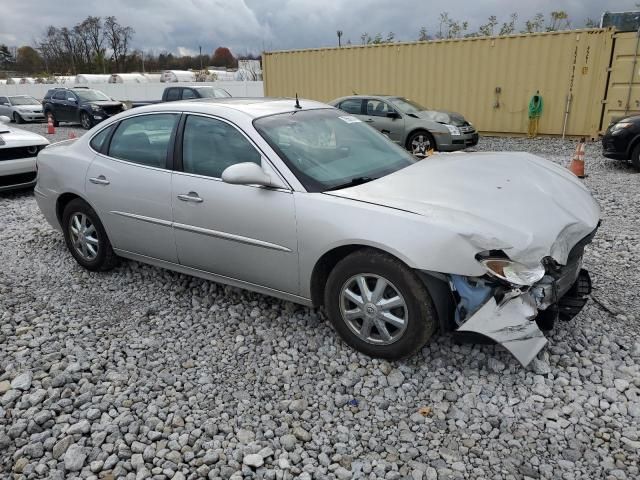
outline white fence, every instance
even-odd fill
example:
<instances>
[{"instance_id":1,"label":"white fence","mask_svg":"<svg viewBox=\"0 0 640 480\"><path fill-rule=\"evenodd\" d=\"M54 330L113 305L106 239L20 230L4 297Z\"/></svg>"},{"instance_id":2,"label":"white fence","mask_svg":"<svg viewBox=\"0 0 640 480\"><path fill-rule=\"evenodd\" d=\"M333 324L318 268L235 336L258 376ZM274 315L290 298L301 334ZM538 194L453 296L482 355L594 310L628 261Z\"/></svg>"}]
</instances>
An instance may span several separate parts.
<instances>
[{"instance_id":1,"label":"white fence","mask_svg":"<svg viewBox=\"0 0 640 480\"><path fill-rule=\"evenodd\" d=\"M160 100L165 88L186 85L211 86L223 88L235 97L264 97L263 81L235 81L233 82L209 82L187 83L167 83L119 84L113 83L93 84L87 86L101 91L113 98L122 101L137 101ZM40 101L49 89L64 86L53 84L19 84L17 85L0 85L0 96L15 95L31 95ZM64 85L72 88L75 85Z\"/></svg>"}]
</instances>

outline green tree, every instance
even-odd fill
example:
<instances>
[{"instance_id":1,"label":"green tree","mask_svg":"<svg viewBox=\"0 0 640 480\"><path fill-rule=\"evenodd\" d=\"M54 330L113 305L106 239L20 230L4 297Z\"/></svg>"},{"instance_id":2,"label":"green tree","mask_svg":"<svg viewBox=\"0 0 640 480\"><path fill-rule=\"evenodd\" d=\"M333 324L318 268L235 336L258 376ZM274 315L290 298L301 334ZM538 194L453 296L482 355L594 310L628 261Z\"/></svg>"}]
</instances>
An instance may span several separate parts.
<instances>
[{"instance_id":1,"label":"green tree","mask_svg":"<svg viewBox=\"0 0 640 480\"><path fill-rule=\"evenodd\" d=\"M25 73L32 74L40 72L44 69L44 61L38 52L30 46L23 46L17 49L16 62L15 70Z\"/></svg>"},{"instance_id":2,"label":"green tree","mask_svg":"<svg viewBox=\"0 0 640 480\"><path fill-rule=\"evenodd\" d=\"M568 29L570 26L570 21L567 12L562 10L558 11L552 11L550 14L550 22L545 29L548 31L555 31L563 29Z\"/></svg>"},{"instance_id":3,"label":"green tree","mask_svg":"<svg viewBox=\"0 0 640 480\"><path fill-rule=\"evenodd\" d=\"M498 23L496 15L491 15L488 19L487 23L480 26L477 33L481 36L494 36L494 30Z\"/></svg>"},{"instance_id":4,"label":"green tree","mask_svg":"<svg viewBox=\"0 0 640 480\"><path fill-rule=\"evenodd\" d=\"M544 15L541 13L537 13L533 18L526 21L525 24L525 29L521 33L534 33L541 32L544 28Z\"/></svg>"},{"instance_id":5,"label":"green tree","mask_svg":"<svg viewBox=\"0 0 640 480\"><path fill-rule=\"evenodd\" d=\"M508 35L513 34L516 30L516 23L518 18L518 14L514 12L510 15L510 19L509 22L504 22L500 30L499 35Z\"/></svg>"}]
</instances>

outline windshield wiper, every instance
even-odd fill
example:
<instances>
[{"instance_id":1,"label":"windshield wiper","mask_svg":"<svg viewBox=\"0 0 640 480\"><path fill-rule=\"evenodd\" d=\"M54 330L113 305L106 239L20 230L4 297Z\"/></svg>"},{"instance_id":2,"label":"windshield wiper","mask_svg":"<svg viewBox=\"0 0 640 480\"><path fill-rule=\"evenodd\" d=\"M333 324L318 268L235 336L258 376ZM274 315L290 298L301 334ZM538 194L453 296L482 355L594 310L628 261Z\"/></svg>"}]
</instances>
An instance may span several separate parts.
<instances>
[{"instance_id":1,"label":"windshield wiper","mask_svg":"<svg viewBox=\"0 0 640 480\"><path fill-rule=\"evenodd\" d=\"M353 177L350 181L343 184L337 185L327 189L325 191L337 190L349 187L360 185L378 179L375 177L360 176L362 177Z\"/></svg>"}]
</instances>

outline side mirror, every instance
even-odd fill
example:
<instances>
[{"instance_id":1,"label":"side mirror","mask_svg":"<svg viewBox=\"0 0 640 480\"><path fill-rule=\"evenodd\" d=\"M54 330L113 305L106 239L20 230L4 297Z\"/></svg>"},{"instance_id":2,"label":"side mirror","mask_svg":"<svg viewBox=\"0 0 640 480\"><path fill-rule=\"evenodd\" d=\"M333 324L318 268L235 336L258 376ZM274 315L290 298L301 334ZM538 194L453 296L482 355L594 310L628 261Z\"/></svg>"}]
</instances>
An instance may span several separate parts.
<instances>
[{"instance_id":1,"label":"side mirror","mask_svg":"<svg viewBox=\"0 0 640 480\"><path fill-rule=\"evenodd\" d=\"M5 106L9 106L10 108L11 104L7 102L3 102L4 107Z\"/></svg>"},{"instance_id":2,"label":"side mirror","mask_svg":"<svg viewBox=\"0 0 640 480\"><path fill-rule=\"evenodd\" d=\"M0 116L0 122L3 123L10 123L11 120L10 119L8 116Z\"/></svg>"},{"instance_id":3,"label":"side mirror","mask_svg":"<svg viewBox=\"0 0 640 480\"><path fill-rule=\"evenodd\" d=\"M387 113L386 117L394 119L401 118L400 114L398 112L392 111Z\"/></svg>"},{"instance_id":4,"label":"side mirror","mask_svg":"<svg viewBox=\"0 0 640 480\"><path fill-rule=\"evenodd\" d=\"M76 99L72 97L68 97L67 100L67 101L75 103L76 101Z\"/></svg>"},{"instance_id":5,"label":"side mirror","mask_svg":"<svg viewBox=\"0 0 640 480\"><path fill-rule=\"evenodd\" d=\"M279 180L274 180L263 170L261 166L253 162L244 162L229 166L222 172L222 179L225 183L241 185L258 185L270 187L281 188L282 186Z\"/></svg>"}]
</instances>

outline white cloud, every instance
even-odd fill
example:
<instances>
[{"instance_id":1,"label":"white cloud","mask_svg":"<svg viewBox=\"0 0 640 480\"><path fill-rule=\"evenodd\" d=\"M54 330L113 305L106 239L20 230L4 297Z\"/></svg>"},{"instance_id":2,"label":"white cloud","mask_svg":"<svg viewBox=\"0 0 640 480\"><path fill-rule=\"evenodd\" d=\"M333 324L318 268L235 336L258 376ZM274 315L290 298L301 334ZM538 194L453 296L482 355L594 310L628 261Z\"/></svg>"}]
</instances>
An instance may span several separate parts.
<instances>
[{"instance_id":1,"label":"white cloud","mask_svg":"<svg viewBox=\"0 0 640 480\"><path fill-rule=\"evenodd\" d=\"M498 15L500 21L506 21L510 12L517 10L521 24L536 13L563 9L568 11L574 25L582 24L587 16L598 20L604 10L634 9L635 0L531 0L527 2L514 2L510 0L362 0L113 0L106 1L88 0L65 0L64 4L39 0L1 0L12 4L10 8L3 8L0 17L0 42L13 46L33 43L44 31L48 25L72 26L89 15L116 16L121 23L132 26L136 32L132 46L146 50L164 50L196 53L199 45L203 46L203 52L210 53L218 46L227 46L237 53L267 49L284 49L336 45L336 29L344 32L343 41L360 42L360 36L364 31L370 34L394 32L399 40L412 40L416 38L420 27L424 26L433 34L437 29L439 12L447 11L452 18L468 21L473 30L491 14Z\"/></svg>"}]
</instances>

